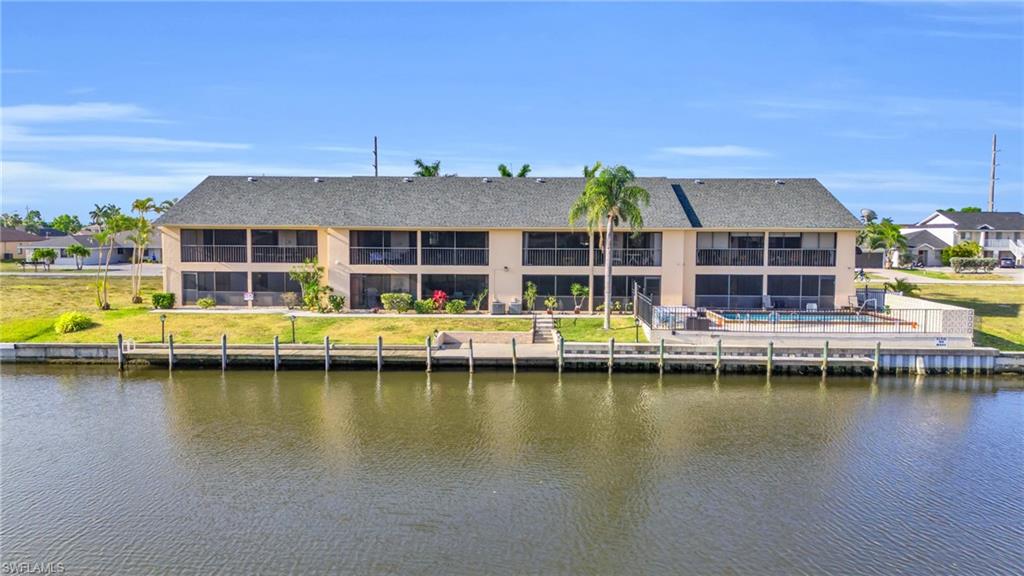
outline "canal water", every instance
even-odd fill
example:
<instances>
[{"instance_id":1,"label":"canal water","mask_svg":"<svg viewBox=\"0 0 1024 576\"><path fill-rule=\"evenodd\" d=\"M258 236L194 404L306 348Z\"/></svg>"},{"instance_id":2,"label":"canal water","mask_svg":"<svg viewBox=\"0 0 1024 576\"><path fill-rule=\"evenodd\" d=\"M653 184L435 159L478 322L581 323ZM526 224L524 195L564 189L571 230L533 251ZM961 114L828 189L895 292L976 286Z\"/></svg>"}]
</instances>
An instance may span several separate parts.
<instances>
[{"instance_id":1,"label":"canal water","mask_svg":"<svg viewBox=\"0 0 1024 576\"><path fill-rule=\"evenodd\" d=\"M1018 574L1024 563L1024 392L999 389L1000 380L935 376L870 379L743 376L620 374L615 375L530 373L421 373L307 372L134 370L121 377L108 367L4 367L2 381L2 451L0 455L0 556L6 562L60 563L67 574L182 574L329 573L376 574Z\"/></svg>"}]
</instances>

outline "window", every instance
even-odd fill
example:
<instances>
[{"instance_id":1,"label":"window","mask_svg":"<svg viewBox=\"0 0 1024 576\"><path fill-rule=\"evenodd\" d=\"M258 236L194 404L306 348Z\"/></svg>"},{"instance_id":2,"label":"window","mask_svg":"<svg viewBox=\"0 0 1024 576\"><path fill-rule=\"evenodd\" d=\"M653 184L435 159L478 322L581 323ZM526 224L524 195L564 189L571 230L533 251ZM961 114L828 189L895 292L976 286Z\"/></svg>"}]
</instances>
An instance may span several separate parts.
<instances>
[{"instance_id":1,"label":"window","mask_svg":"<svg viewBox=\"0 0 1024 576\"><path fill-rule=\"evenodd\" d=\"M631 307L634 285L638 285L640 292L650 297L654 304L660 304L660 276L612 276L612 300L624 308L628 302ZM594 290L595 306L603 302L604 292L604 276L594 276Z\"/></svg>"},{"instance_id":2,"label":"window","mask_svg":"<svg viewBox=\"0 0 1024 576\"><path fill-rule=\"evenodd\" d=\"M806 309L808 304L815 304L820 310L834 307L835 283L835 277L822 275L768 275L767 293L770 297L772 306L776 308Z\"/></svg>"},{"instance_id":3,"label":"window","mask_svg":"<svg viewBox=\"0 0 1024 576\"><path fill-rule=\"evenodd\" d=\"M488 275L423 274L421 279L422 285L421 298L432 298L435 290L443 290L450 300L455 299L464 300L470 308L474 299L488 289ZM487 305L486 297L483 302L482 307L486 309Z\"/></svg>"},{"instance_id":4,"label":"window","mask_svg":"<svg viewBox=\"0 0 1024 576\"><path fill-rule=\"evenodd\" d=\"M527 282L533 282L537 287L537 298L535 304L535 309L544 309L543 301L547 298L553 296L558 300L558 310L573 310L575 306L571 288L574 283L589 287L589 277L585 275L524 275L522 288L524 295ZM588 306L587 298L582 303L583 309ZM526 305L524 300L524 310Z\"/></svg>"},{"instance_id":5,"label":"window","mask_svg":"<svg viewBox=\"0 0 1024 576\"><path fill-rule=\"evenodd\" d=\"M290 277L287 272L252 272L252 281L253 303L257 306L281 306L285 304L281 297L282 293L291 292L301 296L301 285Z\"/></svg>"},{"instance_id":6,"label":"window","mask_svg":"<svg viewBox=\"0 0 1024 576\"><path fill-rule=\"evenodd\" d=\"M759 275L697 275L695 288L696 302L697 307L720 308L735 308L739 309L760 308L762 303L762 294L763 278Z\"/></svg>"},{"instance_id":7,"label":"window","mask_svg":"<svg viewBox=\"0 0 1024 576\"><path fill-rule=\"evenodd\" d=\"M232 229L185 229L181 231L181 241L182 245L207 245L230 246L244 246L246 243L246 234L245 230Z\"/></svg>"},{"instance_id":8,"label":"window","mask_svg":"<svg viewBox=\"0 0 1024 576\"><path fill-rule=\"evenodd\" d=\"M212 297L220 305L229 305L238 306L245 305L244 294L247 289L247 273L243 272L182 272L183 292L183 303L187 305L194 304L199 298Z\"/></svg>"},{"instance_id":9,"label":"window","mask_svg":"<svg viewBox=\"0 0 1024 576\"><path fill-rule=\"evenodd\" d=\"M769 238L769 249L797 249L801 248L801 239L802 235L799 233L770 233Z\"/></svg>"},{"instance_id":10,"label":"window","mask_svg":"<svg viewBox=\"0 0 1024 576\"><path fill-rule=\"evenodd\" d=\"M352 274L350 281L350 307L354 309L365 309L381 307L380 294L402 292L415 295L417 282L415 275L403 274Z\"/></svg>"}]
</instances>

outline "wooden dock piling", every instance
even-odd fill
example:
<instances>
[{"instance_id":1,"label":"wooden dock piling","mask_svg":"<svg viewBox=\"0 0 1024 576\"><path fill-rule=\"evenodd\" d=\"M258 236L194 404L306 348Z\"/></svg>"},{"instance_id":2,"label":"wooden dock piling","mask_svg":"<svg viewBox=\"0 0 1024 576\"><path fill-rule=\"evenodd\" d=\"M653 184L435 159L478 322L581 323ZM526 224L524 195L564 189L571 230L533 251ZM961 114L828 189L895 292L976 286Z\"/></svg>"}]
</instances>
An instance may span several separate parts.
<instances>
[{"instance_id":1,"label":"wooden dock piling","mask_svg":"<svg viewBox=\"0 0 1024 576\"><path fill-rule=\"evenodd\" d=\"M828 369L829 351L829 341L825 339L823 346L821 368L823 374L827 373Z\"/></svg>"},{"instance_id":2,"label":"wooden dock piling","mask_svg":"<svg viewBox=\"0 0 1024 576\"><path fill-rule=\"evenodd\" d=\"M330 341L330 337L327 335L325 335L324 340L324 368L325 372L330 370L331 361L330 352L331 346Z\"/></svg>"},{"instance_id":3,"label":"wooden dock piling","mask_svg":"<svg viewBox=\"0 0 1024 576\"><path fill-rule=\"evenodd\" d=\"M665 352L665 342L664 338L661 338L659 344L659 357L658 364L659 374L663 374L664 370Z\"/></svg>"},{"instance_id":4,"label":"wooden dock piling","mask_svg":"<svg viewBox=\"0 0 1024 576\"><path fill-rule=\"evenodd\" d=\"M874 355L873 359L872 368L873 375L876 376L879 374L880 366L880 358L881 344L879 340L875 345Z\"/></svg>"},{"instance_id":5,"label":"wooden dock piling","mask_svg":"<svg viewBox=\"0 0 1024 576\"><path fill-rule=\"evenodd\" d=\"M714 365L714 369L716 373L716 376L720 374L721 369L722 355L722 342L720 338L716 342L716 348Z\"/></svg>"},{"instance_id":6,"label":"wooden dock piling","mask_svg":"<svg viewBox=\"0 0 1024 576\"><path fill-rule=\"evenodd\" d=\"M227 338L226 334L222 334L221 339L221 366L222 372L226 370L228 361L227 342Z\"/></svg>"},{"instance_id":7,"label":"wooden dock piling","mask_svg":"<svg viewBox=\"0 0 1024 576\"><path fill-rule=\"evenodd\" d=\"M432 351L431 346L432 340L430 335L428 335L425 341L426 363L426 372L429 373L432 371Z\"/></svg>"},{"instance_id":8,"label":"wooden dock piling","mask_svg":"<svg viewBox=\"0 0 1024 576\"><path fill-rule=\"evenodd\" d=\"M273 339L273 367L276 372L280 366L280 357L279 338L276 334Z\"/></svg>"},{"instance_id":9,"label":"wooden dock piling","mask_svg":"<svg viewBox=\"0 0 1024 576\"><path fill-rule=\"evenodd\" d=\"M168 365L169 369L173 369L175 357L174 352L174 345L173 334L168 334L167 340L168 346Z\"/></svg>"},{"instance_id":10,"label":"wooden dock piling","mask_svg":"<svg viewBox=\"0 0 1024 576\"><path fill-rule=\"evenodd\" d=\"M564 337L559 333L557 334L558 342L558 357L557 362L558 372L561 373L564 367Z\"/></svg>"},{"instance_id":11,"label":"wooden dock piling","mask_svg":"<svg viewBox=\"0 0 1024 576\"><path fill-rule=\"evenodd\" d=\"M121 333L117 333L117 365L119 371L123 371L125 366L124 350L123 345L123 337Z\"/></svg>"},{"instance_id":12,"label":"wooden dock piling","mask_svg":"<svg viewBox=\"0 0 1024 576\"><path fill-rule=\"evenodd\" d=\"M377 340L376 352L377 368L378 373L382 371L383 363L383 345L382 336L378 335Z\"/></svg>"},{"instance_id":13,"label":"wooden dock piling","mask_svg":"<svg viewBox=\"0 0 1024 576\"><path fill-rule=\"evenodd\" d=\"M513 337L511 341L511 354L512 366L513 374L515 374L517 370L517 356L516 343L516 339Z\"/></svg>"},{"instance_id":14,"label":"wooden dock piling","mask_svg":"<svg viewBox=\"0 0 1024 576\"><path fill-rule=\"evenodd\" d=\"M613 336L608 342L608 372L612 374L614 363L614 354L615 340Z\"/></svg>"},{"instance_id":15,"label":"wooden dock piling","mask_svg":"<svg viewBox=\"0 0 1024 576\"><path fill-rule=\"evenodd\" d=\"M769 341L767 349L766 369L769 376L773 371L773 360L774 345L773 341Z\"/></svg>"},{"instance_id":16,"label":"wooden dock piling","mask_svg":"<svg viewBox=\"0 0 1024 576\"><path fill-rule=\"evenodd\" d=\"M469 355L468 360L469 372L470 374L474 373L474 352L473 341L471 337L468 341L468 349Z\"/></svg>"}]
</instances>

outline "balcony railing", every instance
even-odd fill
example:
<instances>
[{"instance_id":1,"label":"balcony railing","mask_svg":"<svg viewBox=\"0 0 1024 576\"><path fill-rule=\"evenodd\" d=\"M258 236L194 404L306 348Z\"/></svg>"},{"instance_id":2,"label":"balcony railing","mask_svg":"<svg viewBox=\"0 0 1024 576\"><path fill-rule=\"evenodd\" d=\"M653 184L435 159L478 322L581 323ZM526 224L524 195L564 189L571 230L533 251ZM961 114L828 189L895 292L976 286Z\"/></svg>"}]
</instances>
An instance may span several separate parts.
<instances>
[{"instance_id":1,"label":"balcony railing","mask_svg":"<svg viewBox=\"0 0 1024 576\"><path fill-rule=\"evenodd\" d=\"M800 249L769 249L768 258L769 266L801 266L830 267L835 266L835 258L836 252L832 249Z\"/></svg>"},{"instance_id":2,"label":"balcony railing","mask_svg":"<svg viewBox=\"0 0 1024 576\"><path fill-rule=\"evenodd\" d=\"M317 246L252 246L252 262L257 263L301 263L308 259L317 259Z\"/></svg>"},{"instance_id":3,"label":"balcony railing","mask_svg":"<svg viewBox=\"0 0 1024 576\"><path fill-rule=\"evenodd\" d=\"M706 266L762 266L764 262L764 250L761 248L746 248L734 249L697 249L697 265Z\"/></svg>"},{"instance_id":4,"label":"balcony railing","mask_svg":"<svg viewBox=\"0 0 1024 576\"><path fill-rule=\"evenodd\" d=\"M217 245L181 245L181 258L182 262L246 262L247 251L246 246L242 245L219 246Z\"/></svg>"},{"instance_id":5,"label":"balcony railing","mask_svg":"<svg viewBox=\"0 0 1024 576\"><path fill-rule=\"evenodd\" d=\"M586 248L528 248L523 250L523 265L528 266L589 266L589 250Z\"/></svg>"},{"instance_id":6,"label":"balcony railing","mask_svg":"<svg viewBox=\"0 0 1024 576\"><path fill-rule=\"evenodd\" d=\"M354 265L366 264L371 265L415 265L417 260L416 255L416 247L389 248L391 247L350 247L350 263Z\"/></svg>"},{"instance_id":7,"label":"balcony railing","mask_svg":"<svg viewBox=\"0 0 1024 576\"><path fill-rule=\"evenodd\" d=\"M421 251L421 261L423 265L442 266L487 266L489 261L489 248L484 248L423 247Z\"/></svg>"},{"instance_id":8,"label":"balcony railing","mask_svg":"<svg viewBox=\"0 0 1024 576\"><path fill-rule=\"evenodd\" d=\"M612 262L614 266L625 266L652 267L661 266L661 250L648 248L619 248L617 249L612 249ZM597 250L594 254L594 266L604 266L604 252Z\"/></svg>"}]
</instances>

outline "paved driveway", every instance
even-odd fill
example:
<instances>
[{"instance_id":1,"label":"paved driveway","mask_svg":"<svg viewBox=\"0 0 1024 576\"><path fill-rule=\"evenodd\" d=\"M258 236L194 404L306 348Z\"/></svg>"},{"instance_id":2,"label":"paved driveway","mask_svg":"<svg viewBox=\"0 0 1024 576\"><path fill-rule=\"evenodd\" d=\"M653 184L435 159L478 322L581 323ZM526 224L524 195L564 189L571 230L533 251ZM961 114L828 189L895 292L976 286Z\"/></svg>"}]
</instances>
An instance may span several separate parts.
<instances>
[{"instance_id":1,"label":"paved driveway","mask_svg":"<svg viewBox=\"0 0 1024 576\"><path fill-rule=\"evenodd\" d=\"M1005 276L1005 280L952 280L931 278L908 273L904 270L896 269L865 269L866 273L881 277L885 281L890 281L898 277L903 278L918 284L967 284L990 285L1007 285L1024 284L1024 269L1001 269L997 268L992 273ZM950 267L929 267L924 270L937 272L954 273Z\"/></svg>"}]
</instances>

